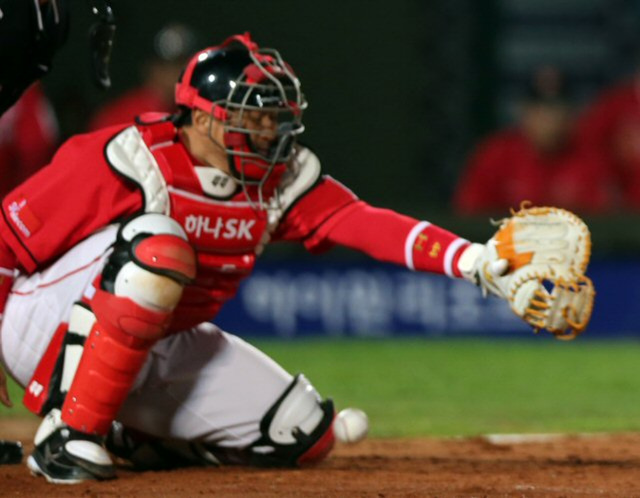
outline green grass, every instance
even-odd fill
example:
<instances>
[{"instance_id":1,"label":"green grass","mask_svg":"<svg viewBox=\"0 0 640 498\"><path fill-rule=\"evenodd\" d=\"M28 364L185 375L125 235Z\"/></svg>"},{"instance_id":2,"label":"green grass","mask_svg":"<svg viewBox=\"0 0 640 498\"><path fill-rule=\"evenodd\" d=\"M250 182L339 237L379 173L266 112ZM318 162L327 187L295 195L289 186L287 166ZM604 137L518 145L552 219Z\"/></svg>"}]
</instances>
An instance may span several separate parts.
<instances>
[{"instance_id":1,"label":"green grass","mask_svg":"<svg viewBox=\"0 0 640 498\"><path fill-rule=\"evenodd\" d=\"M31 414L21 403L23 392L22 388L21 388L10 379L8 381L9 394L14 406L10 409L1 404L0 405L0 418L5 417L20 417Z\"/></svg>"},{"instance_id":2,"label":"green grass","mask_svg":"<svg viewBox=\"0 0 640 498\"><path fill-rule=\"evenodd\" d=\"M260 347L292 372L303 371L324 395L333 397L338 409L348 406L360 407L368 413L371 421L371 432L373 436L466 435L499 432L586 432L640 430L640 342L616 342L576 341L567 343L541 337L522 341L441 340L361 341L321 341L282 343L260 343Z\"/></svg>"},{"instance_id":3,"label":"green grass","mask_svg":"<svg viewBox=\"0 0 640 498\"><path fill-rule=\"evenodd\" d=\"M587 432L640 430L640 342L626 341L607 342L579 340L566 343L543 337L519 341L495 340L352 340L262 341L255 343L291 372L304 372L322 394L333 398L338 409L350 406L362 408L370 415L372 436L468 435L501 432ZM21 394L15 385L11 388L15 404L19 404ZM0 416L11 412L0 407ZM25 412L15 408L12 413L19 415Z\"/></svg>"}]
</instances>

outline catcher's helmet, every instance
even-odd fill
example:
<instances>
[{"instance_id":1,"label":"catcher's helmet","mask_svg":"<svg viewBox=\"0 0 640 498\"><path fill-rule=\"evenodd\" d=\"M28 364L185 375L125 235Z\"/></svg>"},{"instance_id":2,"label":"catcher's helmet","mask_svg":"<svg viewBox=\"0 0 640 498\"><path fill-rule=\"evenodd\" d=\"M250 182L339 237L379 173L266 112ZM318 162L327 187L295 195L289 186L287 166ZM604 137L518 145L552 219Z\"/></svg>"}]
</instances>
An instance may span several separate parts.
<instances>
[{"instance_id":1,"label":"catcher's helmet","mask_svg":"<svg viewBox=\"0 0 640 498\"><path fill-rule=\"evenodd\" d=\"M176 104L192 109L200 109L211 114L225 125L224 146L228 154L231 173L244 184L263 186L268 177L274 180L284 173L292 153L295 137L305 130L301 119L306 102L300 88L300 84L291 67L283 60L278 52L272 49L260 49L248 34L231 36L219 46L207 48L194 55L187 65L176 86ZM251 138L259 131L249 129L243 124L246 113L251 111L269 113L277 123L276 136L268 150L258 149Z\"/></svg>"}]
</instances>

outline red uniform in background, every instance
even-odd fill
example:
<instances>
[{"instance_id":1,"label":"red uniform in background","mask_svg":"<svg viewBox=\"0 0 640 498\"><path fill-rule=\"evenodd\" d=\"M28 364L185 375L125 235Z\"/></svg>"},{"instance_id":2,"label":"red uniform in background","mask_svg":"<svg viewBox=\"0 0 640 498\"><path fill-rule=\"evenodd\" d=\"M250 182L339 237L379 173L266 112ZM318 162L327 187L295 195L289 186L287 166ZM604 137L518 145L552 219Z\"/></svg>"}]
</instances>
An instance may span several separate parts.
<instances>
[{"instance_id":1,"label":"red uniform in background","mask_svg":"<svg viewBox=\"0 0 640 498\"><path fill-rule=\"evenodd\" d=\"M591 155L599 157L605 162L615 181L616 206L626 209L640 209L640 84L636 78L635 80L621 84L607 91L586 110L579 122L579 134L581 145L589 150Z\"/></svg>"},{"instance_id":2,"label":"red uniform in background","mask_svg":"<svg viewBox=\"0 0 640 498\"><path fill-rule=\"evenodd\" d=\"M536 205L550 205L582 213L600 213L610 210L613 206L609 171L601 156L582 146L576 138L576 123L574 115L574 106L569 84L560 70L552 66L542 66L533 71L523 89L514 126L497 132L480 143L462 174L454 200L455 209L461 214L490 213L503 213L510 208L517 208L526 200Z\"/></svg>"},{"instance_id":3,"label":"red uniform in background","mask_svg":"<svg viewBox=\"0 0 640 498\"><path fill-rule=\"evenodd\" d=\"M513 128L498 133L481 144L472 156L460 182L454 198L455 209L461 214L472 214L482 212L503 212L511 208L518 208L522 201L527 200L536 205L552 205L584 213L601 211L607 208L610 202L606 176L602 162L597 157L582 152L570 146L554 154L544 155L535 149L531 143L519 129Z\"/></svg>"},{"instance_id":4,"label":"red uniform in background","mask_svg":"<svg viewBox=\"0 0 640 498\"><path fill-rule=\"evenodd\" d=\"M142 87L130 91L114 101L107 104L96 113L89 123L88 129L92 131L115 125L132 122L135 117L146 112L165 112L170 113L174 111L174 106L172 102L168 103L166 99L159 93L150 88Z\"/></svg>"},{"instance_id":5,"label":"red uniform in background","mask_svg":"<svg viewBox=\"0 0 640 498\"><path fill-rule=\"evenodd\" d=\"M27 178L49 161L56 147L58 138L58 127L53 111L40 85L36 84L31 87L0 119L0 196L4 196L7 192Z\"/></svg>"}]
</instances>

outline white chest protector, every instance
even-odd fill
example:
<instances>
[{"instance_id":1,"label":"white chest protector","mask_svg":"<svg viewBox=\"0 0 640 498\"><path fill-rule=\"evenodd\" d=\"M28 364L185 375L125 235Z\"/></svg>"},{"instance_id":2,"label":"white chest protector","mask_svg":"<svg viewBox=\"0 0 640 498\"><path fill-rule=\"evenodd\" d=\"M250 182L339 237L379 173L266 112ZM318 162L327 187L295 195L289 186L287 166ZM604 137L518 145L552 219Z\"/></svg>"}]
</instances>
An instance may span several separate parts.
<instances>
[{"instance_id":1,"label":"white chest protector","mask_svg":"<svg viewBox=\"0 0 640 498\"><path fill-rule=\"evenodd\" d=\"M136 183L142 192L145 213L159 213L170 217L181 225L196 252L197 274L194 282L185 288L180 303L174 312L172 326L176 331L183 330L203 321L211 321L227 300L234 296L242 280L250 274L259 255L289 207L309 190L320 179L320 164L316 156L306 148L300 148L292 161L288 173L272 188L265 207L261 208L249 200L233 178L218 169L194 165L184 146L176 138L176 130L169 121L141 127L131 126L115 136L106 147L106 156L112 167L121 175Z\"/></svg>"},{"instance_id":2,"label":"white chest protector","mask_svg":"<svg viewBox=\"0 0 640 498\"><path fill-rule=\"evenodd\" d=\"M193 165L183 146L172 137L167 135L167 122L146 126L142 130L135 126L129 127L113 138L106 148L106 156L115 170L138 185L143 195L145 212L161 213L172 217L182 225L195 249L209 253L243 254L260 252L269 235L278 225L285 211L320 178L320 164L318 158L308 149L300 146L290 169L266 203L266 209L260 209L241 194L236 180L219 169Z\"/></svg>"}]
</instances>

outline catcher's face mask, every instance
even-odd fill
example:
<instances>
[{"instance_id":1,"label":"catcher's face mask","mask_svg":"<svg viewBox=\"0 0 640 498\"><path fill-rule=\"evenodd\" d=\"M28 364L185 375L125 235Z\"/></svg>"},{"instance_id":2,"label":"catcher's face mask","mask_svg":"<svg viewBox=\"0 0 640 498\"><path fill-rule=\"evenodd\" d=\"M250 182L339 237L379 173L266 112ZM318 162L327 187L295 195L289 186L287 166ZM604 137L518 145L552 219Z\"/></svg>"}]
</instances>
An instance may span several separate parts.
<instances>
[{"instance_id":1,"label":"catcher's face mask","mask_svg":"<svg viewBox=\"0 0 640 498\"><path fill-rule=\"evenodd\" d=\"M297 135L303 133L302 114L307 105L296 76L277 51L270 49L261 49L246 35L238 35L230 38L220 46L207 49L196 54L189 63L176 87L176 100L177 104L206 111L224 126L222 146L227 154L231 173L247 191L247 186L256 191L261 205L266 183L277 183L288 167Z\"/></svg>"}]
</instances>

